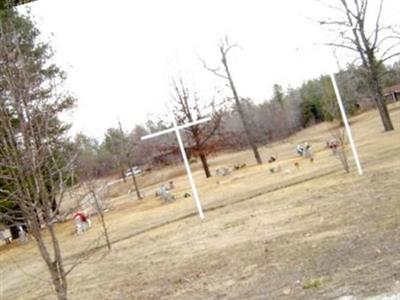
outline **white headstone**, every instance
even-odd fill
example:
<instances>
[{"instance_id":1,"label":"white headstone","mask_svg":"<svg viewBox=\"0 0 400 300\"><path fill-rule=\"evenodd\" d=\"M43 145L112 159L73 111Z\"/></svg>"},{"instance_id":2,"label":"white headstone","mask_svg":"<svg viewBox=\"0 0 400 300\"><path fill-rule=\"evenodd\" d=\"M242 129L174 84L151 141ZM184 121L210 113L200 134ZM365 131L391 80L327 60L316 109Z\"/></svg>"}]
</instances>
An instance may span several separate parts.
<instances>
[{"instance_id":1,"label":"white headstone","mask_svg":"<svg viewBox=\"0 0 400 300\"><path fill-rule=\"evenodd\" d=\"M26 233L22 227L22 226L17 227L19 228L19 243L22 244L26 244L28 241L28 237L27 239Z\"/></svg>"}]
</instances>

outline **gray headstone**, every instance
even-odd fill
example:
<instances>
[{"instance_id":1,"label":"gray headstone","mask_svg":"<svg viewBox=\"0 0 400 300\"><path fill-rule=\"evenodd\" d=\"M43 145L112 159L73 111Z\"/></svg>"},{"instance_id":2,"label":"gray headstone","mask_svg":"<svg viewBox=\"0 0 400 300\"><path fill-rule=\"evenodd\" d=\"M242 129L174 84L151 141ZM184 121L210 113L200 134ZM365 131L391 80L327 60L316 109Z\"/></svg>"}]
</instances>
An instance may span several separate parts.
<instances>
[{"instance_id":1,"label":"gray headstone","mask_svg":"<svg viewBox=\"0 0 400 300\"><path fill-rule=\"evenodd\" d=\"M216 175L219 176L226 176L230 174L230 170L229 169L225 167L221 167L221 168L216 169Z\"/></svg>"},{"instance_id":2,"label":"gray headstone","mask_svg":"<svg viewBox=\"0 0 400 300\"><path fill-rule=\"evenodd\" d=\"M161 198L166 202L170 202L174 201L174 198L173 197L164 186L161 186L159 191L158 193Z\"/></svg>"}]
</instances>

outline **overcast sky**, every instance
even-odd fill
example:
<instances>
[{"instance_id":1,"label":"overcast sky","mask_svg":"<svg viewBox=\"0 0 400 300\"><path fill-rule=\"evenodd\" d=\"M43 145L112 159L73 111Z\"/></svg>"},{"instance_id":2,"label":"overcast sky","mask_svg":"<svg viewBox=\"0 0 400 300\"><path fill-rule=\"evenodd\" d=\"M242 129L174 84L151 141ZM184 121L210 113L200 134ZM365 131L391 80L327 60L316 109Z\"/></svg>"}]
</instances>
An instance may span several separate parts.
<instances>
[{"instance_id":1,"label":"overcast sky","mask_svg":"<svg viewBox=\"0 0 400 300\"><path fill-rule=\"evenodd\" d=\"M54 61L68 72L67 88L78 98L77 106L72 116L74 133L80 131L101 139L106 128L117 126L118 117L127 131L132 129L135 124L144 122L150 113L160 113L162 103L169 100L171 76L179 74L205 97L210 97L224 85L222 81L203 69L199 57L204 58L212 67L219 63L217 41L226 35L233 41L241 45L241 49L235 49L229 57L232 71L240 96L253 98L258 103L271 96L272 86L276 82L284 87L300 85L303 81L337 69L331 49L316 45L327 41L327 33L314 20L325 17L330 12L315 0L244 1L222 0L115 1L87 0L39 0L28 5L35 20L45 39L49 40L56 53ZM400 24L400 0L386 0L385 22ZM344 66L352 57L343 53L339 58ZM228 95L229 90L224 89L221 96ZM372 6L378 0L371 0Z\"/></svg>"}]
</instances>

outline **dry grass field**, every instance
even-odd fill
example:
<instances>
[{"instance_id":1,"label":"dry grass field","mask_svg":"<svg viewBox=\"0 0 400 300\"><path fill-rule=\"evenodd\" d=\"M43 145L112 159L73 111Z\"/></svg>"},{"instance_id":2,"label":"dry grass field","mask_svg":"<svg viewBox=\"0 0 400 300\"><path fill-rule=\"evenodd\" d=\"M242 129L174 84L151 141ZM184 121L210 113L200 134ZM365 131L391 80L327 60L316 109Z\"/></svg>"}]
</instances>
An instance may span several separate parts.
<instances>
[{"instance_id":1,"label":"dry grass field","mask_svg":"<svg viewBox=\"0 0 400 300\"><path fill-rule=\"evenodd\" d=\"M247 167L232 172L229 176L206 179L199 164L192 165L206 218L200 222L192 198L183 198L184 193L191 192L182 166L169 167L140 177L139 182L146 194L145 200L137 200L134 193L127 193L132 187L131 183L116 183L110 189L108 203L112 209L105 215L113 243L111 252L107 252L101 237L101 228L95 217L92 229L80 236L74 236L74 225L72 221L56 224L67 266L86 255L91 255L69 275L69 299L336 299L348 294L361 298L400 293L400 103L389 106L396 131L383 134L377 111L371 111L352 118L352 126L365 174L358 176L350 154L351 174L344 174L339 161L323 146L330 137L327 124L320 124L298 133L285 141L262 147L261 151L264 161L271 154L277 155L278 161L271 164L256 165L250 151L223 154L210 158L212 171L221 166L231 167L236 163L246 163ZM54 299L47 271L39 256L34 244L31 240L27 245L12 244L0 247L0 299ZM177 201L167 205L153 195L158 186L173 179L177 187L172 192ZM305 141L311 142L315 153L315 162L298 158L294 151L296 144ZM279 165L283 171L272 174L268 170ZM294 161L299 161L299 168L294 167Z\"/></svg>"}]
</instances>

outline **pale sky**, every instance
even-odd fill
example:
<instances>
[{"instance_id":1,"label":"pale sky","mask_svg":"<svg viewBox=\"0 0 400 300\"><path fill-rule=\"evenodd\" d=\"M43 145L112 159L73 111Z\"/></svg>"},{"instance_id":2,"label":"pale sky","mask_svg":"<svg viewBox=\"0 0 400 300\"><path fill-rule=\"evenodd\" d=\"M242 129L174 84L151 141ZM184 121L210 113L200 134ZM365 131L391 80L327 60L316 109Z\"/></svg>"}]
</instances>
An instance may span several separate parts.
<instances>
[{"instance_id":1,"label":"pale sky","mask_svg":"<svg viewBox=\"0 0 400 300\"><path fill-rule=\"evenodd\" d=\"M225 83L204 69L198 57L202 57L212 66L218 65L219 59L217 46L218 40L227 35L243 48L233 50L230 57L231 69L240 96L253 98L258 103L270 97L273 83L295 87L304 81L338 69L330 48L316 45L328 41L327 31L320 28L316 21L331 13L315 0L243 1L227 0L167 0L126 1L86 0L39 0L28 5L44 37L49 40L56 53L55 62L68 72L67 88L77 97L77 106L72 115L73 132L81 132L101 139L107 127L115 127L119 117L126 131L132 129L134 125L145 121L149 113L160 113L162 104L170 99L170 83L172 75L180 74L205 97L211 97L217 89L222 89ZM387 0L383 21L400 25L400 0ZM340 55L341 65L353 59L349 52ZM228 89L224 88L221 96L230 94ZM371 0L372 6L379 0Z\"/></svg>"}]
</instances>

